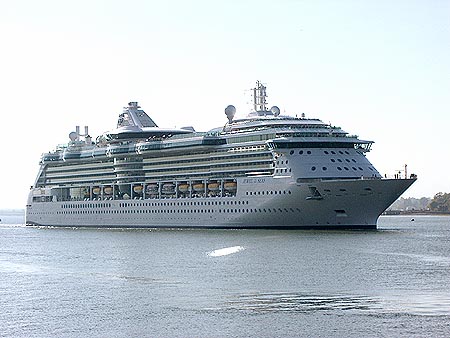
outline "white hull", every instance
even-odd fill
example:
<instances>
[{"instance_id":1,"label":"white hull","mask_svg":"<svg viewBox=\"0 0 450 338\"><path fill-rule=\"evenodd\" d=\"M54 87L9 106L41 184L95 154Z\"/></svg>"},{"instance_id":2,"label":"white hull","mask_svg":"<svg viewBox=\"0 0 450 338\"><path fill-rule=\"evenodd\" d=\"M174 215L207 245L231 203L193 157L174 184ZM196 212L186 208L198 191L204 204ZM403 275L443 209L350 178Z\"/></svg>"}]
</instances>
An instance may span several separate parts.
<instances>
[{"instance_id":1,"label":"white hull","mask_svg":"<svg viewBox=\"0 0 450 338\"><path fill-rule=\"evenodd\" d=\"M236 196L224 197L172 198L153 199L77 201L34 203L30 199L27 206L26 221L27 225L35 225L65 227L109 227L192 228L298 228L375 229L378 217L391 204L413 183L416 179L360 179L326 180L304 183L298 183L287 177L259 177L237 179L238 190ZM315 196L314 191L320 193Z\"/></svg>"}]
</instances>

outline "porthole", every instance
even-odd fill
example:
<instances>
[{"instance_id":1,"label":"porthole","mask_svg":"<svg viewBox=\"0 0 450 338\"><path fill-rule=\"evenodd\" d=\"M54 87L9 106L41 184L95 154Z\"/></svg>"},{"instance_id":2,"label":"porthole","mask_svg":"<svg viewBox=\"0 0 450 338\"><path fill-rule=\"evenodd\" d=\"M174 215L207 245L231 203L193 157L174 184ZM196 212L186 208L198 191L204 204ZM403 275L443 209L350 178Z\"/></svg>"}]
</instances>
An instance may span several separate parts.
<instances>
[{"instance_id":1,"label":"porthole","mask_svg":"<svg viewBox=\"0 0 450 338\"><path fill-rule=\"evenodd\" d=\"M363 171L363 168L359 167L357 168L361 171Z\"/></svg>"},{"instance_id":2,"label":"porthole","mask_svg":"<svg viewBox=\"0 0 450 338\"><path fill-rule=\"evenodd\" d=\"M303 150L300 150L299 153L300 155L304 153Z\"/></svg>"},{"instance_id":3,"label":"porthole","mask_svg":"<svg viewBox=\"0 0 450 338\"><path fill-rule=\"evenodd\" d=\"M356 171L357 171L356 167L352 167L353 170Z\"/></svg>"},{"instance_id":4,"label":"porthole","mask_svg":"<svg viewBox=\"0 0 450 338\"><path fill-rule=\"evenodd\" d=\"M311 150L310 152L308 149L307 154L311 154Z\"/></svg>"},{"instance_id":5,"label":"porthole","mask_svg":"<svg viewBox=\"0 0 450 338\"><path fill-rule=\"evenodd\" d=\"M328 151L324 151L325 154L329 154L329 152Z\"/></svg>"},{"instance_id":6,"label":"porthole","mask_svg":"<svg viewBox=\"0 0 450 338\"><path fill-rule=\"evenodd\" d=\"M327 167L322 167L322 170L325 171L327 170Z\"/></svg>"},{"instance_id":7,"label":"porthole","mask_svg":"<svg viewBox=\"0 0 450 338\"><path fill-rule=\"evenodd\" d=\"M344 167L344 168L347 172L349 169L348 167Z\"/></svg>"},{"instance_id":8,"label":"porthole","mask_svg":"<svg viewBox=\"0 0 450 338\"><path fill-rule=\"evenodd\" d=\"M342 168L341 167L337 167L338 170L341 171L342 171Z\"/></svg>"},{"instance_id":9,"label":"porthole","mask_svg":"<svg viewBox=\"0 0 450 338\"><path fill-rule=\"evenodd\" d=\"M310 168L312 169L310 170L315 171L316 169L316 167L314 166Z\"/></svg>"},{"instance_id":10,"label":"porthole","mask_svg":"<svg viewBox=\"0 0 450 338\"><path fill-rule=\"evenodd\" d=\"M345 154L341 151L339 151L339 154Z\"/></svg>"},{"instance_id":11,"label":"porthole","mask_svg":"<svg viewBox=\"0 0 450 338\"><path fill-rule=\"evenodd\" d=\"M356 160L354 159L352 159L352 162L356 163Z\"/></svg>"},{"instance_id":12,"label":"porthole","mask_svg":"<svg viewBox=\"0 0 450 338\"><path fill-rule=\"evenodd\" d=\"M336 152L335 151L331 151L331 154L336 154Z\"/></svg>"},{"instance_id":13,"label":"porthole","mask_svg":"<svg viewBox=\"0 0 450 338\"><path fill-rule=\"evenodd\" d=\"M294 150L291 150L290 153L290 155L293 155L294 154Z\"/></svg>"},{"instance_id":14,"label":"porthole","mask_svg":"<svg viewBox=\"0 0 450 338\"><path fill-rule=\"evenodd\" d=\"M350 153L347 151L345 151L345 154L349 155Z\"/></svg>"},{"instance_id":15,"label":"porthole","mask_svg":"<svg viewBox=\"0 0 450 338\"><path fill-rule=\"evenodd\" d=\"M349 159L345 159L346 162L350 162L350 160Z\"/></svg>"},{"instance_id":16,"label":"porthole","mask_svg":"<svg viewBox=\"0 0 450 338\"><path fill-rule=\"evenodd\" d=\"M330 159L330 161L334 163L335 161L335 159Z\"/></svg>"}]
</instances>

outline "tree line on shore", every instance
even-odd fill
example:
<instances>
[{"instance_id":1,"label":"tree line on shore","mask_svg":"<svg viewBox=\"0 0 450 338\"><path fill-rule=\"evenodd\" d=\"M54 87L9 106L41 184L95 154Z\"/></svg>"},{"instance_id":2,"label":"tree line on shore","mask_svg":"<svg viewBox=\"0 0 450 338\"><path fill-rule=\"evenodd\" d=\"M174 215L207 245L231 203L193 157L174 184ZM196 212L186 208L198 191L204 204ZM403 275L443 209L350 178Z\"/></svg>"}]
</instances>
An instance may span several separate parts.
<instances>
[{"instance_id":1,"label":"tree line on shore","mask_svg":"<svg viewBox=\"0 0 450 338\"><path fill-rule=\"evenodd\" d=\"M432 198L423 197L418 199L416 198L404 198L402 197L395 201L388 210L395 211L393 210L404 211L427 211L435 213L450 213L450 193L439 192Z\"/></svg>"}]
</instances>

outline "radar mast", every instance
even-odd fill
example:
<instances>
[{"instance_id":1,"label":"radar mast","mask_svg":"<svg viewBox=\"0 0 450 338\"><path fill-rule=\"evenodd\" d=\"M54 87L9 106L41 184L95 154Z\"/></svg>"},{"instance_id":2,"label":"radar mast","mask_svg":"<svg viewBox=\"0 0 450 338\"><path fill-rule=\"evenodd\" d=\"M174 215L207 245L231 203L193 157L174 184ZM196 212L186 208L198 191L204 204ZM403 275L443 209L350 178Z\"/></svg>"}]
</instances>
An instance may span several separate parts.
<instances>
[{"instance_id":1,"label":"radar mast","mask_svg":"<svg viewBox=\"0 0 450 338\"><path fill-rule=\"evenodd\" d=\"M266 90L266 86L264 86L260 81L256 81L256 86L253 90L253 96L254 102L253 104L255 113L256 112L267 112L266 103L267 105L266 98L267 97Z\"/></svg>"}]
</instances>

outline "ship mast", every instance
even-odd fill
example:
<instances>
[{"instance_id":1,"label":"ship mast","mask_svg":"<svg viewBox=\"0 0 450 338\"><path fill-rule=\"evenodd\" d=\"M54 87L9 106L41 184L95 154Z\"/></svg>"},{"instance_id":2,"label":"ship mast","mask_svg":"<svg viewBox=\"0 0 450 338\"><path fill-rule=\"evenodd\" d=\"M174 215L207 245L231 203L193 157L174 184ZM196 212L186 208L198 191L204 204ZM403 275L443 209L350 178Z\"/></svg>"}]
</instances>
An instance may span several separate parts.
<instances>
[{"instance_id":1,"label":"ship mast","mask_svg":"<svg viewBox=\"0 0 450 338\"><path fill-rule=\"evenodd\" d=\"M256 81L256 86L253 90L253 96L254 102L253 104L255 113L256 112L265 112L267 111L266 104L267 104L266 99L267 95L266 92L266 88L260 81Z\"/></svg>"}]
</instances>

